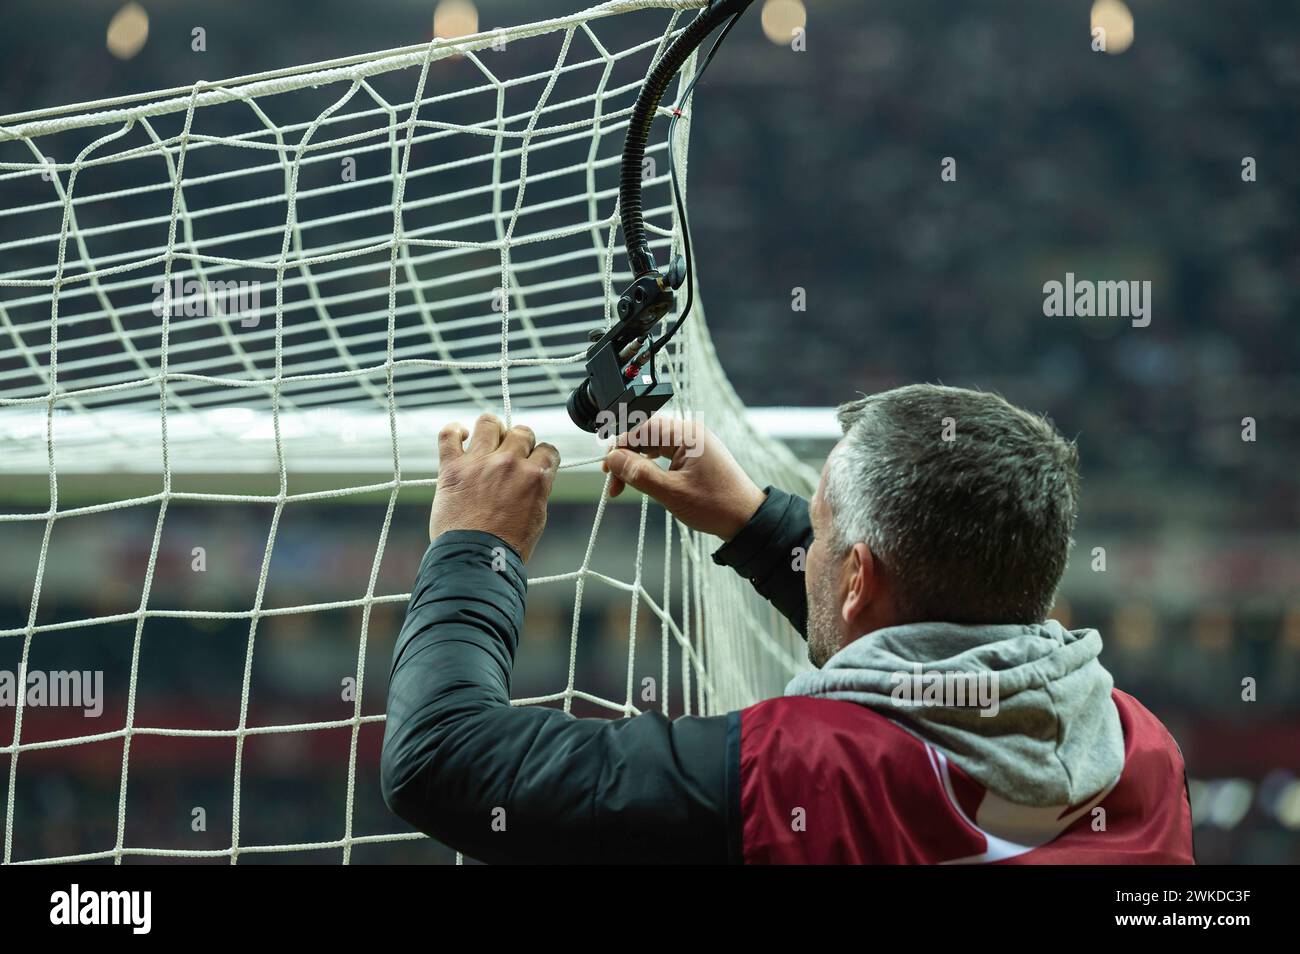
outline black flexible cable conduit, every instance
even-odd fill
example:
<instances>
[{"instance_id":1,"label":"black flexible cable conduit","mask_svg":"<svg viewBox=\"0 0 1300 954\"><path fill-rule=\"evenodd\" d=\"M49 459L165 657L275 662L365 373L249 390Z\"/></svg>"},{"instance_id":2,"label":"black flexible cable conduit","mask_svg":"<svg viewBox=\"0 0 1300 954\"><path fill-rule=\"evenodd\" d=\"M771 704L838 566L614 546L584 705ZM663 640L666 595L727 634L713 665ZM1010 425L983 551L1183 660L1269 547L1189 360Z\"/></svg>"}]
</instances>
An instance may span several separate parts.
<instances>
[{"instance_id":1,"label":"black flexible cable conduit","mask_svg":"<svg viewBox=\"0 0 1300 954\"><path fill-rule=\"evenodd\" d=\"M642 166L651 128L659 105L672 80L688 57L717 26L749 5L753 0L714 0L676 38L653 68L639 94L631 115L622 155L619 196L620 216L630 268L635 279L654 271L655 265L648 244L642 209Z\"/></svg>"}]
</instances>

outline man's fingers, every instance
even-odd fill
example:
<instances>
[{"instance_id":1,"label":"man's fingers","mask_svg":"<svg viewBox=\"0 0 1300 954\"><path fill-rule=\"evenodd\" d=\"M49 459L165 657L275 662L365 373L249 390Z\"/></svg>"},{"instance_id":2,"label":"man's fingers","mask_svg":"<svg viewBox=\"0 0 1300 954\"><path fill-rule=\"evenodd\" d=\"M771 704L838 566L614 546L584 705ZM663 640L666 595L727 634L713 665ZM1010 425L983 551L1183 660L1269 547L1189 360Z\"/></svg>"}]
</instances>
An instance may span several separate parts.
<instances>
[{"instance_id":1,"label":"man's fingers","mask_svg":"<svg viewBox=\"0 0 1300 954\"><path fill-rule=\"evenodd\" d=\"M607 495L611 498L615 498L619 496L625 487L625 485L621 479L613 475L610 469L608 459L601 462L601 468L603 472L610 475L610 477L607 487Z\"/></svg>"},{"instance_id":2,"label":"man's fingers","mask_svg":"<svg viewBox=\"0 0 1300 954\"><path fill-rule=\"evenodd\" d=\"M617 437L617 448L629 448L644 454L672 457L680 447L691 445L697 437L698 431L697 425L670 417L662 418L654 417Z\"/></svg>"},{"instance_id":3,"label":"man's fingers","mask_svg":"<svg viewBox=\"0 0 1300 954\"><path fill-rule=\"evenodd\" d=\"M558 470L561 460L558 449L552 444L543 442L535 445L528 459L540 462L544 469L550 472L552 479Z\"/></svg>"},{"instance_id":4,"label":"man's fingers","mask_svg":"<svg viewBox=\"0 0 1300 954\"><path fill-rule=\"evenodd\" d=\"M445 463L464 455L463 443L470 433L458 422L453 422L444 426L439 433L438 438L439 456L440 462Z\"/></svg>"},{"instance_id":5,"label":"man's fingers","mask_svg":"<svg viewBox=\"0 0 1300 954\"><path fill-rule=\"evenodd\" d=\"M495 451L500 444L505 433L504 425L496 416L486 412L476 420L467 453L477 456Z\"/></svg>"},{"instance_id":6,"label":"man's fingers","mask_svg":"<svg viewBox=\"0 0 1300 954\"><path fill-rule=\"evenodd\" d=\"M614 476L615 480L656 498L671 485L669 475L649 458L629 451L616 449L609 454L606 460L610 473Z\"/></svg>"},{"instance_id":7,"label":"man's fingers","mask_svg":"<svg viewBox=\"0 0 1300 954\"><path fill-rule=\"evenodd\" d=\"M536 446L536 436L532 429L524 425L515 425L506 434L500 445L501 450L511 452L523 457L527 457L532 454Z\"/></svg>"},{"instance_id":8,"label":"man's fingers","mask_svg":"<svg viewBox=\"0 0 1300 954\"><path fill-rule=\"evenodd\" d=\"M530 461L536 461L542 465L542 472L544 476L546 497L549 496L560 465L560 455L558 449L548 443L540 443L535 446L529 458Z\"/></svg>"}]
</instances>

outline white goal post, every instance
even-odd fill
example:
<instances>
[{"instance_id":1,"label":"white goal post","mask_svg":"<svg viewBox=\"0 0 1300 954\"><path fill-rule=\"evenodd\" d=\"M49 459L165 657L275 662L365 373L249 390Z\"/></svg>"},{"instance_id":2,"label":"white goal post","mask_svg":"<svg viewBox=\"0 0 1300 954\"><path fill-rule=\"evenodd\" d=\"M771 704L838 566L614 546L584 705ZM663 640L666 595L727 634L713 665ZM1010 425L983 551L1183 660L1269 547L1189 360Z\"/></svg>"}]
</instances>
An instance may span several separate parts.
<instances>
[{"instance_id":1,"label":"white goal post","mask_svg":"<svg viewBox=\"0 0 1300 954\"><path fill-rule=\"evenodd\" d=\"M605 445L568 422L563 402L581 378L589 331L610 326L617 293L629 281L617 210L619 156L629 114L647 71L702 2L614 0L564 18L223 81L0 117L0 483L39 480L38 500L0 492L0 528L22 524L42 535L25 622L0 632L21 644L21 673L40 639L71 639L103 618L41 623L50 536L56 525L116 508L157 510L140 606L127 615L135 631L125 724L67 739L24 741L21 696L11 739L0 739L0 767L7 775L2 862L115 860L136 856L230 858L243 854L341 848L346 862L354 845L422 835L354 831L352 803L360 728L383 719L383 699L361 694L371 606L405 601L408 594L376 591L376 581L398 492L435 483L434 436L442 423L488 411L532 425L565 455L560 485L585 470L593 545L607 509L597 466ZM616 579L587 557L569 572L529 581L568 589L573 595L568 682L530 703L568 707L579 697L617 716L637 713L630 667L639 612L657 618L666 675L670 652L681 666L673 708L717 714L778 692L805 663L802 642L742 580L709 560L716 541L688 530L642 500L635 574ZM171 504L216 507L259 503L273 507L255 600L238 612L249 633L239 721L222 730L184 730L135 722L141 636L146 620L200 614L153 591L159 539ZM250 677L259 621L273 614L323 612L325 605L282 607L263 603L279 517L296 503L377 494L388 502L369 577L331 604L362 608L352 716L329 724L256 725L249 722ZM347 809L334 840L306 845L242 844L239 833L242 752L248 736L351 727ZM225 850L189 851L137 843L126 823L133 738L195 734L234 740L232 842ZM114 838L95 851L50 859L17 856L15 794L26 752L121 739L122 758ZM808 493L816 476L750 418L725 377L706 330L698 298L692 314L660 359L677 393L665 411L709 424L757 481ZM574 665L584 587L609 586L625 594L630 608L628 683L622 698L600 698L577 684ZM666 122L655 123L644 171L644 210L652 247L668 258L681 242L668 179ZM665 562L662 591L651 593L641 578L642 550L650 536ZM272 487L255 493L188 478L269 473ZM73 476L126 475L94 496L65 499ZM773 419L831 436L831 415L766 412ZM676 159L684 185L691 103L680 102L681 108Z\"/></svg>"}]
</instances>

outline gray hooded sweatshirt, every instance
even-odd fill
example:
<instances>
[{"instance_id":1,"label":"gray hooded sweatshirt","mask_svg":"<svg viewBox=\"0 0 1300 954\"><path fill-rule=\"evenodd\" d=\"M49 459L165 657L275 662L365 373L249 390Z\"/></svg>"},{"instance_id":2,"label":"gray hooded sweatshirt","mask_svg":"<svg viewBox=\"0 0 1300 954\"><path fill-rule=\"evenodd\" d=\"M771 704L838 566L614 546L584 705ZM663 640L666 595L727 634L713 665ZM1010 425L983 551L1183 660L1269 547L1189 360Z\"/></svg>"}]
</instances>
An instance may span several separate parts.
<instances>
[{"instance_id":1,"label":"gray hooded sweatshirt","mask_svg":"<svg viewBox=\"0 0 1300 954\"><path fill-rule=\"evenodd\" d=\"M802 673L790 681L785 694L853 701L897 720L906 730L937 747L978 783L1011 803L1036 807L1078 805L1111 788L1118 780L1124 763L1124 741L1118 713L1111 697L1114 680L1098 659L1103 642L1095 629L1067 630L1052 619L1037 625L964 625L944 623L906 624L871 632L841 649L819 670ZM978 680L981 687L993 689L993 705L945 705L919 689L938 685L944 673L951 681ZM911 702L903 693L912 690Z\"/></svg>"}]
</instances>

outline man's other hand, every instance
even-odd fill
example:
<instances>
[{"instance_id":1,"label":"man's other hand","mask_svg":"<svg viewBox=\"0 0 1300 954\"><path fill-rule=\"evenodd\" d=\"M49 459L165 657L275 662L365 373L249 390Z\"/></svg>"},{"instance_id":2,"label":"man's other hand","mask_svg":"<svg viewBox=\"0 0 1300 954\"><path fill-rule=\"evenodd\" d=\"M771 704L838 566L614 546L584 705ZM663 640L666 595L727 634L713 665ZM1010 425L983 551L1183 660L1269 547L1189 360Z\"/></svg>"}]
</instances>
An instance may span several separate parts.
<instances>
[{"instance_id":1,"label":"man's other hand","mask_svg":"<svg viewBox=\"0 0 1300 954\"><path fill-rule=\"evenodd\" d=\"M547 502L560 461L558 450L549 443L538 444L533 430L520 424L507 430L499 418L486 413L476 420L472 434L458 423L447 424L439 433L439 474L430 519L430 540L450 530L475 530L493 534L514 548L526 562L546 526Z\"/></svg>"},{"instance_id":2,"label":"man's other hand","mask_svg":"<svg viewBox=\"0 0 1300 954\"><path fill-rule=\"evenodd\" d=\"M654 418L618 437L618 446L609 453L602 468L612 475L609 493L614 498L628 485L656 499L688 527L730 540L743 528L766 498L762 490L748 477L720 440L701 424L671 418ZM654 461L661 456L671 461L666 471Z\"/></svg>"}]
</instances>

